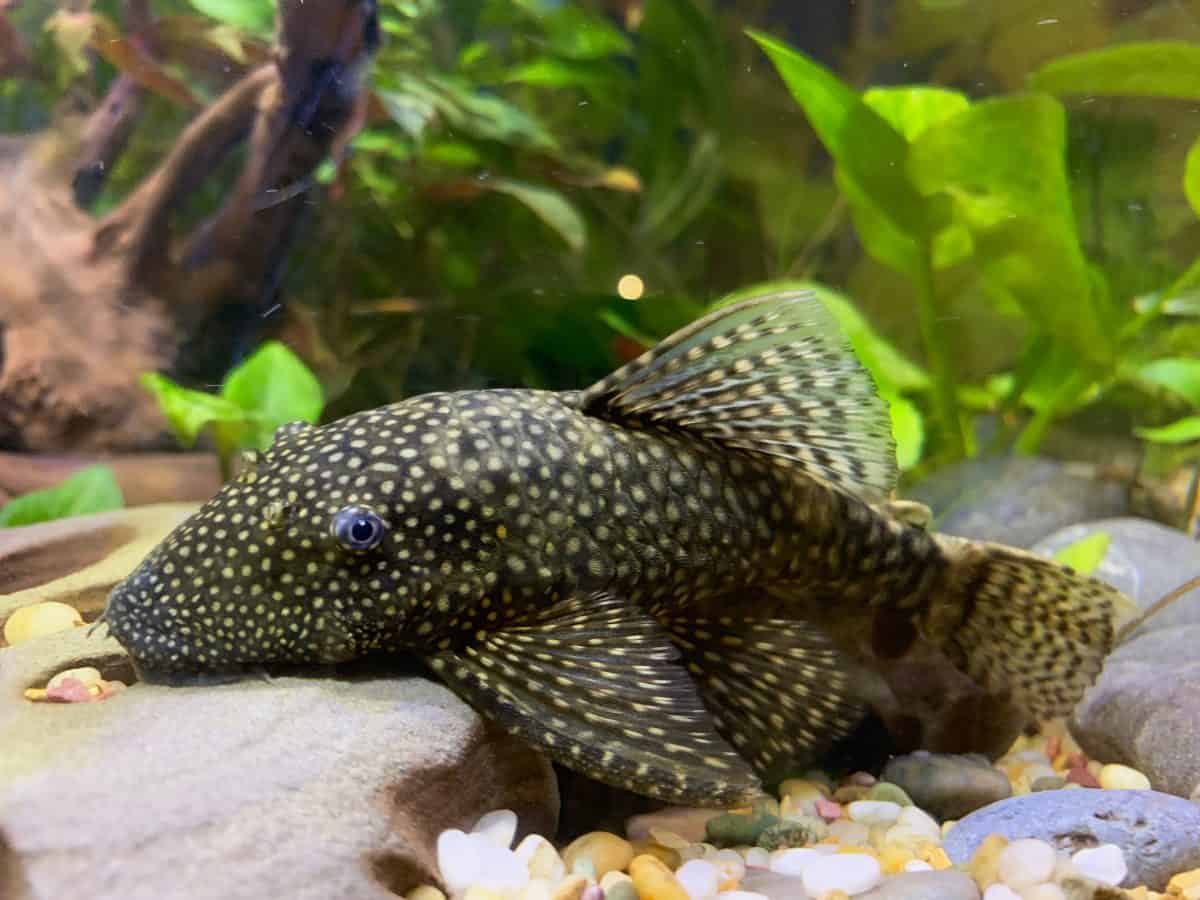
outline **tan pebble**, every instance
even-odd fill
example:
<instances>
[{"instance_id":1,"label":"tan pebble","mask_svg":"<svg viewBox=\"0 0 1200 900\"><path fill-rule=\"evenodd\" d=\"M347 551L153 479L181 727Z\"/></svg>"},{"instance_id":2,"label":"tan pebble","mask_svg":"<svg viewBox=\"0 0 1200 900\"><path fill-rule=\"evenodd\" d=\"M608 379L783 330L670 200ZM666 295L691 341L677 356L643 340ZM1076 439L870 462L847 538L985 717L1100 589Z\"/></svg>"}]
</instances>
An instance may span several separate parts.
<instances>
[{"instance_id":1,"label":"tan pebble","mask_svg":"<svg viewBox=\"0 0 1200 900\"><path fill-rule=\"evenodd\" d=\"M999 880L999 856L1008 844L1008 840L1003 835L991 834L982 841L976 850L967 866L968 871L979 885L981 889L985 890Z\"/></svg>"},{"instance_id":2,"label":"tan pebble","mask_svg":"<svg viewBox=\"0 0 1200 900\"><path fill-rule=\"evenodd\" d=\"M435 886L426 884L422 884L408 891L404 896L406 900L446 900L446 896L440 889Z\"/></svg>"},{"instance_id":3,"label":"tan pebble","mask_svg":"<svg viewBox=\"0 0 1200 900\"><path fill-rule=\"evenodd\" d=\"M1019 894L1022 900L1067 900L1066 894L1058 885L1051 883L1044 883L1022 889Z\"/></svg>"},{"instance_id":4,"label":"tan pebble","mask_svg":"<svg viewBox=\"0 0 1200 900\"><path fill-rule=\"evenodd\" d=\"M576 874L568 876L554 888L551 896L553 900L579 900L588 884L588 879L583 875Z\"/></svg>"},{"instance_id":5,"label":"tan pebble","mask_svg":"<svg viewBox=\"0 0 1200 900\"><path fill-rule=\"evenodd\" d=\"M833 799L837 802L844 805L860 800L865 799L870 792L870 788L862 785L848 784L840 787L834 792Z\"/></svg>"},{"instance_id":6,"label":"tan pebble","mask_svg":"<svg viewBox=\"0 0 1200 900\"><path fill-rule=\"evenodd\" d=\"M530 833L517 846L514 852L525 864L532 879L546 879L555 884L567 874L567 867L553 844L541 835Z\"/></svg>"},{"instance_id":7,"label":"tan pebble","mask_svg":"<svg viewBox=\"0 0 1200 900\"><path fill-rule=\"evenodd\" d=\"M516 900L552 900L553 885L550 881L544 878L531 878L529 882L521 889Z\"/></svg>"},{"instance_id":8,"label":"tan pebble","mask_svg":"<svg viewBox=\"0 0 1200 900\"><path fill-rule=\"evenodd\" d=\"M98 688L102 681L101 673L95 667L81 667L62 671L51 678L47 685L48 690L60 687L67 678L74 678L90 689L93 685Z\"/></svg>"},{"instance_id":9,"label":"tan pebble","mask_svg":"<svg viewBox=\"0 0 1200 900\"><path fill-rule=\"evenodd\" d=\"M634 855L649 855L656 858L673 869L678 867L682 861L680 852L658 844L652 841L639 841L631 844Z\"/></svg>"},{"instance_id":10,"label":"tan pebble","mask_svg":"<svg viewBox=\"0 0 1200 900\"><path fill-rule=\"evenodd\" d=\"M1086 767L1089 773L1094 777L1098 778L1099 775L1104 766L1104 764L1097 760L1090 760Z\"/></svg>"},{"instance_id":11,"label":"tan pebble","mask_svg":"<svg viewBox=\"0 0 1200 900\"><path fill-rule=\"evenodd\" d=\"M659 828L650 828L649 838L661 846L678 851L681 851L700 841L690 841L675 832Z\"/></svg>"},{"instance_id":12,"label":"tan pebble","mask_svg":"<svg viewBox=\"0 0 1200 900\"><path fill-rule=\"evenodd\" d=\"M631 841L641 841L650 838L652 829L663 829L676 834L688 842L699 842L705 839L707 821L717 815L718 811L711 809L688 807L669 807L658 811L631 817L625 824L626 837Z\"/></svg>"},{"instance_id":13,"label":"tan pebble","mask_svg":"<svg viewBox=\"0 0 1200 900\"><path fill-rule=\"evenodd\" d=\"M461 896L461 900L506 900L505 896L501 893L478 885L471 885Z\"/></svg>"},{"instance_id":14,"label":"tan pebble","mask_svg":"<svg viewBox=\"0 0 1200 900\"><path fill-rule=\"evenodd\" d=\"M1167 892L1168 896L1187 898L1187 900L1193 900L1200 897L1200 868L1178 873L1168 881Z\"/></svg>"},{"instance_id":15,"label":"tan pebble","mask_svg":"<svg viewBox=\"0 0 1200 900\"><path fill-rule=\"evenodd\" d=\"M83 618L75 608L67 604L55 601L49 601L18 608L4 623L4 639L11 646L39 637L67 630L84 624Z\"/></svg>"},{"instance_id":16,"label":"tan pebble","mask_svg":"<svg viewBox=\"0 0 1200 900\"><path fill-rule=\"evenodd\" d=\"M1102 767L1097 778L1102 788L1113 790L1119 789L1142 790L1149 790L1152 786L1147 776L1134 768L1119 764L1109 764Z\"/></svg>"},{"instance_id":17,"label":"tan pebble","mask_svg":"<svg viewBox=\"0 0 1200 900\"><path fill-rule=\"evenodd\" d=\"M563 852L562 857L568 871L575 871L577 864L584 860L590 860L594 867L596 877L602 876L609 871L626 869L634 855L634 849L630 842L612 833L596 831L583 835L567 846Z\"/></svg>"},{"instance_id":18,"label":"tan pebble","mask_svg":"<svg viewBox=\"0 0 1200 900\"><path fill-rule=\"evenodd\" d=\"M629 872L641 900L690 900L687 892L663 862L654 856L644 854L635 857L629 864Z\"/></svg>"},{"instance_id":19,"label":"tan pebble","mask_svg":"<svg viewBox=\"0 0 1200 900\"><path fill-rule=\"evenodd\" d=\"M47 698L47 691L43 688L31 688L24 691L24 697L29 700L37 702L38 701L45 701Z\"/></svg>"}]
</instances>

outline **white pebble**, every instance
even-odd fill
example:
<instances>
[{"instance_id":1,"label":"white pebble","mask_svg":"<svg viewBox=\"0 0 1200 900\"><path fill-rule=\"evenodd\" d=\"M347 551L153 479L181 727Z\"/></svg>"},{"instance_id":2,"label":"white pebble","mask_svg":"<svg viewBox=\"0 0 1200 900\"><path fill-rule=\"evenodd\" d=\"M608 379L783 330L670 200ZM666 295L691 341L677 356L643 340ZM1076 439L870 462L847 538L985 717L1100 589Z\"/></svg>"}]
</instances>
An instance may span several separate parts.
<instances>
[{"instance_id":1,"label":"white pebble","mask_svg":"<svg viewBox=\"0 0 1200 900\"><path fill-rule=\"evenodd\" d=\"M556 884L566 876L566 866L554 845L542 835L530 834L525 837L514 850L515 855L524 862L532 878L537 879L544 879Z\"/></svg>"},{"instance_id":2,"label":"white pebble","mask_svg":"<svg viewBox=\"0 0 1200 900\"><path fill-rule=\"evenodd\" d=\"M735 890L733 891L722 892L719 896L721 900L771 900L766 895L750 891Z\"/></svg>"},{"instance_id":3,"label":"white pebble","mask_svg":"<svg viewBox=\"0 0 1200 900\"><path fill-rule=\"evenodd\" d=\"M837 838L840 843L849 845L864 846L868 843L870 831L866 825L844 819L839 819L831 824L829 828L829 836Z\"/></svg>"},{"instance_id":4,"label":"white pebble","mask_svg":"<svg viewBox=\"0 0 1200 900\"><path fill-rule=\"evenodd\" d=\"M497 845L482 833L466 834L454 828L440 833L437 843L438 868L451 895L461 893L472 885L497 890L520 890L529 882L529 873L524 862L511 850Z\"/></svg>"},{"instance_id":5,"label":"white pebble","mask_svg":"<svg viewBox=\"0 0 1200 900\"><path fill-rule=\"evenodd\" d=\"M808 864L822 855L814 848L788 848L775 851L770 854L769 870L778 874L793 876L800 876Z\"/></svg>"},{"instance_id":6,"label":"white pebble","mask_svg":"<svg viewBox=\"0 0 1200 900\"><path fill-rule=\"evenodd\" d=\"M1020 894L1021 900L1066 900L1066 896L1062 889L1057 885L1052 883L1045 883L1023 890Z\"/></svg>"},{"instance_id":7,"label":"white pebble","mask_svg":"<svg viewBox=\"0 0 1200 900\"><path fill-rule=\"evenodd\" d=\"M760 847L750 847L745 852L745 863L747 867L762 869L768 869L770 866L770 852Z\"/></svg>"},{"instance_id":8,"label":"white pebble","mask_svg":"<svg viewBox=\"0 0 1200 900\"><path fill-rule=\"evenodd\" d=\"M1152 787L1149 778L1143 773L1130 767L1119 764L1109 764L1102 767L1098 776L1098 781L1103 789L1113 789L1148 790Z\"/></svg>"},{"instance_id":9,"label":"white pebble","mask_svg":"<svg viewBox=\"0 0 1200 900\"><path fill-rule=\"evenodd\" d=\"M480 818L471 829L471 833L483 835L495 845L506 849L511 847L517 828L517 814L511 810L502 809L487 813Z\"/></svg>"},{"instance_id":10,"label":"white pebble","mask_svg":"<svg viewBox=\"0 0 1200 900\"><path fill-rule=\"evenodd\" d=\"M905 863L903 869L907 872L920 872L933 871L934 866L922 860L914 859Z\"/></svg>"},{"instance_id":11,"label":"white pebble","mask_svg":"<svg viewBox=\"0 0 1200 900\"><path fill-rule=\"evenodd\" d=\"M1053 877L1057 858L1054 850L1048 843L1035 839L1021 839L1009 843L1001 852L997 861L999 879L1014 890L1018 890L1048 881Z\"/></svg>"},{"instance_id":12,"label":"white pebble","mask_svg":"<svg viewBox=\"0 0 1200 900\"><path fill-rule=\"evenodd\" d=\"M746 864L741 854L732 849L721 849L711 856L706 856L706 860L715 865L720 873L723 881L731 880L740 882L745 875Z\"/></svg>"},{"instance_id":13,"label":"white pebble","mask_svg":"<svg viewBox=\"0 0 1200 900\"><path fill-rule=\"evenodd\" d=\"M899 804L888 801L861 800L849 803L848 812L851 820L870 826L875 825L889 825L897 821L902 809Z\"/></svg>"},{"instance_id":14,"label":"white pebble","mask_svg":"<svg viewBox=\"0 0 1200 900\"><path fill-rule=\"evenodd\" d=\"M1005 884L999 883L995 883L988 887L983 893L982 900L1022 900L1021 895L1017 893Z\"/></svg>"},{"instance_id":15,"label":"white pebble","mask_svg":"<svg viewBox=\"0 0 1200 900\"><path fill-rule=\"evenodd\" d=\"M851 896L866 892L879 884L882 879L880 863L874 857L864 854L840 853L833 856L820 857L805 867L801 877L805 891L816 898L835 890L840 890Z\"/></svg>"},{"instance_id":16,"label":"white pebble","mask_svg":"<svg viewBox=\"0 0 1200 900\"><path fill-rule=\"evenodd\" d=\"M1116 844L1105 844L1092 848L1080 850L1072 856L1071 861L1079 872L1094 880L1113 886L1119 885L1127 876L1128 868L1122 850Z\"/></svg>"},{"instance_id":17,"label":"white pebble","mask_svg":"<svg viewBox=\"0 0 1200 900\"><path fill-rule=\"evenodd\" d=\"M692 900L698 900L716 895L721 881L720 873L716 866L705 860L690 860L682 865L675 873L676 878Z\"/></svg>"},{"instance_id":18,"label":"white pebble","mask_svg":"<svg viewBox=\"0 0 1200 900\"><path fill-rule=\"evenodd\" d=\"M941 836L941 829L939 823L925 811L914 805L902 808L895 824L909 827L917 831L921 831L930 835L932 840L938 840Z\"/></svg>"}]
</instances>

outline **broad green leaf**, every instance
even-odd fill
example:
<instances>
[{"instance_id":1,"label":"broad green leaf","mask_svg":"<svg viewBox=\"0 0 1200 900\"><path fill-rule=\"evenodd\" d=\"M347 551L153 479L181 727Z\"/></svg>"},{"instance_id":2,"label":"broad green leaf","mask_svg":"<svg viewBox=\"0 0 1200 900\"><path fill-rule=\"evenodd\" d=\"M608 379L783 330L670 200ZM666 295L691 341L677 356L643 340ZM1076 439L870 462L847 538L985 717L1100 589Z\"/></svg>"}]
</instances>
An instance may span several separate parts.
<instances>
[{"instance_id":1,"label":"broad green leaf","mask_svg":"<svg viewBox=\"0 0 1200 900\"><path fill-rule=\"evenodd\" d=\"M1200 99L1200 44L1175 40L1124 44L1067 56L1051 61L1031 76L1030 83L1033 88L1058 94L1097 94L1131 96L1154 96L1187 99Z\"/></svg>"},{"instance_id":2,"label":"broad green leaf","mask_svg":"<svg viewBox=\"0 0 1200 900\"><path fill-rule=\"evenodd\" d=\"M318 421L324 405L323 391L317 378L293 352L280 342L271 341L264 344L228 375L222 387L221 398L240 407L257 428L254 443L261 449L269 445L275 428L290 422L302 421L312 424Z\"/></svg>"},{"instance_id":3,"label":"broad green leaf","mask_svg":"<svg viewBox=\"0 0 1200 900\"><path fill-rule=\"evenodd\" d=\"M275 15L275 3L270 0L190 0L191 5L200 12L223 23L261 35L267 35L272 31Z\"/></svg>"},{"instance_id":4,"label":"broad green leaf","mask_svg":"<svg viewBox=\"0 0 1200 900\"><path fill-rule=\"evenodd\" d=\"M578 4L564 4L543 20L550 49L556 53L573 59L592 60L614 55L628 55L632 50L630 38L606 20Z\"/></svg>"},{"instance_id":5,"label":"broad green leaf","mask_svg":"<svg viewBox=\"0 0 1200 900\"><path fill-rule=\"evenodd\" d=\"M1180 444L1200 440L1200 416L1193 416L1181 419L1167 425L1155 428L1138 428L1134 430L1138 436L1155 443L1170 444Z\"/></svg>"},{"instance_id":6,"label":"broad green leaf","mask_svg":"<svg viewBox=\"0 0 1200 900\"><path fill-rule=\"evenodd\" d=\"M1019 304L1029 318L1043 330L1069 343L1082 358L1107 365L1113 357L1107 302L1100 280L1093 279L1077 237L1065 162L1065 117L1061 105L1049 95L1034 94L983 101L925 131L911 145L907 168L917 189L931 198L940 195L950 198L953 220L969 231L986 287L995 294Z\"/></svg>"},{"instance_id":7,"label":"broad green leaf","mask_svg":"<svg viewBox=\"0 0 1200 900\"><path fill-rule=\"evenodd\" d=\"M1194 213L1200 216L1200 138L1192 143L1187 154L1185 163L1184 186L1185 194Z\"/></svg>"},{"instance_id":8,"label":"broad green leaf","mask_svg":"<svg viewBox=\"0 0 1200 900\"><path fill-rule=\"evenodd\" d=\"M763 34L749 31L774 64L826 149L835 160L844 179L853 185L858 196L873 207L873 215L885 218L891 228L903 234L920 235L925 231L924 202L906 179L904 166L908 148L907 142L886 119L866 104L860 96L829 71L793 49Z\"/></svg>"},{"instance_id":9,"label":"broad green leaf","mask_svg":"<svg viewBox=\"0 0 1200 900\"><path fill-rule=\"evenodd\" d=\"M110 467L98 464L81 468L56 486L22 495L10 501L0 509L0 527L24 526L74 516L106 511L124 507L124 498Z\"/></svg>"},{"instance_id":10,"label":"broad green leaf","mask_svg":"<svg viewBox=\"0 0 1200 900\"><path fill-rule=\"evenodd\" d=\"M594 92L609 87L613 82L614 67L607 64L586 60L575 60L550 57L540 57L516 66L509 71L505 80L511 83L519 83L549 87L576 87Z\"/></svg>"},{"instance_id":11,"label":"broad green leaf","mask_svg":"<svg viewBox=\"0 0 1200 900\"><path fill-rule=\"evenodd\" d=\"M1112 541L1111 533L1103 532L1096 532L1062 548L1054 554L1055 560L1083 575L1091 575L1105 558Z\"/></svg>"},{"instance_id":12,"label":"broad green leaf","mask_svg":"<svg viewBox=\"0 0 1200 900\"><path fill-rule=\"evenodd\" d=\"M154 395L174 434L182 446L189 447L194 444L201 430L210 423L230 423L245 425L248 418L247 411L232 401L223 397L185 388L166 377L155 373L146 373L141 376L141 384Z\"/></svg>"},{"instance_id":13,"label":"broad green leaf","mask_svg":"<svg viewBox=\"0 0 1200 900\"><path fill-rule=\"evenodd\" d=\"M1195 406L1200 407L1200 359L1176 358L1164 358L1152 362L1142 367L1137 374L1141 379L1174 392Z\"/></svg>"},{"instance_id":14,"label":"broad green leaf","mask_svg":"<svg viewBox=\"0 0 1200 900\"><path fill-rule=\"evenodd\" d=\"M659 341L636 326L615 310L606 309L599 312L599 318L617 333L647 348L652 347Z\"/></svg>"},{"instance_id":15,"label":"broad green leaf","mask_svg":"<svg viewBox=\"0 0 1200 900\"><path fill-rule=\"evenodd\" d=\"M936 87L918 85L899 87L877 87L866 90L862 96L862 101L885 119L894 129L910 142L929 128L968 108L971 102L965 95L957 91Z\"/></svg>"},{"instance_id":16,"label":"broad green leaf","mask_svg":"<svg viewBox=\"0 0 1200 900\"><path fill-rule=\"evenodd\" d=\"M573 251L581 251L586 244L586 224L578 212L562 194L547 187L505 178L491 178L485 185L492 190L509 195L526 206L563 239Z\"/></svg>"},{"instance_id":17,"label":"broad green leaf","mask_svg":"<svg viewBox=\"0 0 1200 900\"><path fill-rule=\"evenodd\" d=\"M893 435L896 443L896 452L897 464L902 471L909 470L919 463L923 452L925 434L923 417L917 406L909 399L901 395L892 393L885 396L890 411Z\"/></svg>"}]
</instances>

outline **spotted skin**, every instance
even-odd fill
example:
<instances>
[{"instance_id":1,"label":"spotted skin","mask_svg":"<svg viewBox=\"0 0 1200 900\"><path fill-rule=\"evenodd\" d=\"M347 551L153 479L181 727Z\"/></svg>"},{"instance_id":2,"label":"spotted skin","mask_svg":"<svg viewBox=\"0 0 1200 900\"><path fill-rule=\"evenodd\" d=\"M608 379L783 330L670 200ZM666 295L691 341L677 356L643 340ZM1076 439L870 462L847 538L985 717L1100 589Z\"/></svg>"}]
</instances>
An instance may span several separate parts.
<instances>
[{"instance_id":1,"label":"spotted skin","mask_svg":"<svg viewBox=\"0 0 1200 900\"><path fill-rule=\"evenodd\" d=\"M587 392L499 390L428 394L319 427L289 425L198 513L175 530L110 597L104 618L149 680L172 680L275 661L333 663L381 649L415 653L467 701L564 764L611 783L676 802L719 804L744 800L759 791L759 776L806 758L851 728L862 714L849 664L871 664L860 637L878 612L900 618L960 656L963 669L999 693L1010 689L1036 713L1054 712L1075 698L1111 639L1105 592L1036 557L1019 558L926 532L914 515L893 516L884 498L889 482L886 408L811 297L786 296L755 300L702 320ZM1030 646L1022 625L998 643L991 633L1000 603L1015 593L1036 622L1052 607L1054 636Z\"/></svg>"}]
</instances>

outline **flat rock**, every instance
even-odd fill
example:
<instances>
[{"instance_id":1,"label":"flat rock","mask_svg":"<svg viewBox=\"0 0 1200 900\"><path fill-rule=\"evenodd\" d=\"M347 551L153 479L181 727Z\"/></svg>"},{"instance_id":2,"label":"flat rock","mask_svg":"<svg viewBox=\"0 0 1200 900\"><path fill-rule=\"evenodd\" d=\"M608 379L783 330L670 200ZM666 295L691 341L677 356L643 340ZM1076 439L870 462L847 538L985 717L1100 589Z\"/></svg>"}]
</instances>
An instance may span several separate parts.
<instances>
[{"instance_id":1,"label":"flat rock","mask_svg":"<svg viewBox=\"0 0 1200 900\"><path fill-rule=\"evenodd\" d=\"M964 461L940 470L910 491L908 496L929 506L934 514L933 528L965 538L997 541L1019 547L1027 547L1056 530L1080 521L1123 514L1129 510L1129 491L1126 485L1104 476L1098 467L1087 463L1068 463L1036 457L1010 455L987 457Z\"/></svg>"},{"instance_id":2,"label":"flat rock","mask_svg":"<svg viewBox=\"0 0 1200 900\"><path fill-rule=\"evenodd\" d=\"M986 759L976 755L941 754L920 751L891 759L882 771L881 780L900 786L919 807L942 819L957 819L975 810L1011 795L1011 784L1004 773L990 765Z\"/></svg>"},{"instance_id":3,"label":"flat rock","mask_svg":"<svg viewBox=\"0 0 1200 900\"><path fill-rule=\"evenodd\" d=\"M215 898L388 898L436 877L435 837L446 827L469 827L480 814L496 808L513 809L523 829L552 834L556 823L557 793L552 770L542 755L484 723L472 710L437 683L416 677L288 678L207 687L173 688L138 683L104 703L35 704L21 698L23 688L42 685L52 673L81 664L97 665L107 677L131 677L126 656L114 640L90 638L78 628L0 650L0 729L5 749L0 756L0 892L6 900L87 896L93 900L157 900L164 897Z\"/></svg>"},{"instance_id":4,"label":"flat rock","mask_svg":"<svg viewBox=\"0 0 1200 900\"><path fill-rule=\"evenodd\" d=\"M970 875L960 871L948 869L937 871L903 873L886 877L882 884L868 892L856 895L856 900L979 900L981 895L978 885Z\"/></svg>"},{"instance_id":5,"label":"flat rock","mask_svg":"<svg viewBox=\"0 0 1200 900\"><path fill-rule=\"evenodd\" d=\"M1099 679L1075 709L1070 729L1085 750L1095 758L1128 764L1148 775L1155 789L1200 800L1200 664L1195 651L1200 639L1200 593L1185 596L1150 619L1108 659ZM1096 521L1068 528L1049 536L1034 549L1049 554L1100 531L1112 537L1109 549L1094 574L1128 594L1144 610L1170 591L1200 573L1200 546L1181 532L1147 520L1125 518Z\"/></svg>"},{"instance_id":6,"label":"flat rock","mask_svg":"<svg viewBox=\"0 0 1200 900\"><path fill-rule=\"evenodd\" d=\"M1068 853L1108 843L1121 847L1130 870L1124 885L1144 884L1160 892L1173 874L1200 866L1200 804L1155 791L1075 789L1033 793L1004 800L979 810L960 820L946 835L942 846L952 862L964 865L987 835L997 833L1010 839L1039 838Z\"/></svg>"}]
</instances>

